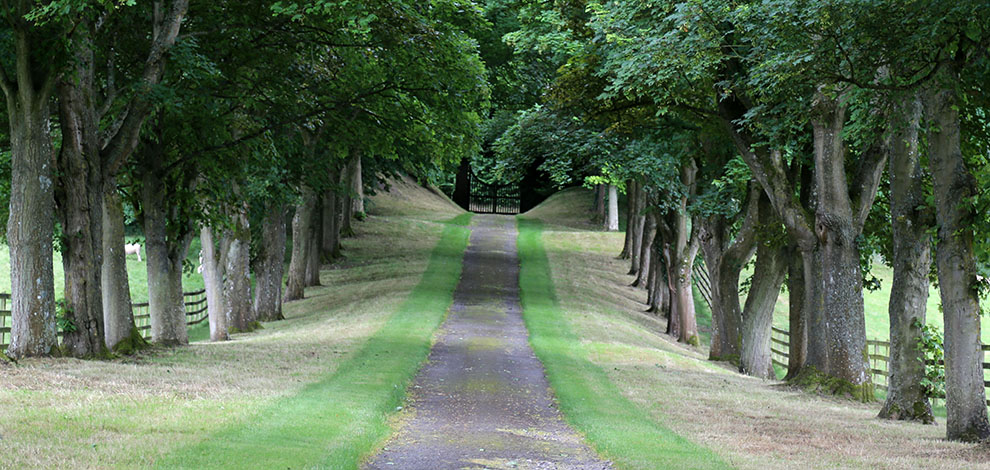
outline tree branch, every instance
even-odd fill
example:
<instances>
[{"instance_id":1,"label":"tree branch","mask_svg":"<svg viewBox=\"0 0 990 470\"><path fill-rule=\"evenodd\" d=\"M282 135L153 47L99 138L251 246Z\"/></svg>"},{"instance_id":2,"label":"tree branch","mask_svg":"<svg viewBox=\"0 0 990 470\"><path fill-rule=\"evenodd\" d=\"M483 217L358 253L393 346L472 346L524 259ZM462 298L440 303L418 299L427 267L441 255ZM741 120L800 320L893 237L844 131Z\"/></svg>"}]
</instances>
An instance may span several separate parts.
<instances>
[{"instance_id":1,"label":"tree branch","mask_svg":"<svg viewBox=\"0 0 990 470\"><path fill-rule=\"evenodd\" d=\"M146 59L141 81L146 90L159 83L164 72L164 58L175 42L188 7L189 0L172 0L168 13L161 21L155 21L153 28L153 40ZM147 94L139 92L134 97L128 107L129 109L119 128L109 139L103 153L104 168L114 173L137 146L142 125L154 107Z\"/></svg>"}]
</instances>

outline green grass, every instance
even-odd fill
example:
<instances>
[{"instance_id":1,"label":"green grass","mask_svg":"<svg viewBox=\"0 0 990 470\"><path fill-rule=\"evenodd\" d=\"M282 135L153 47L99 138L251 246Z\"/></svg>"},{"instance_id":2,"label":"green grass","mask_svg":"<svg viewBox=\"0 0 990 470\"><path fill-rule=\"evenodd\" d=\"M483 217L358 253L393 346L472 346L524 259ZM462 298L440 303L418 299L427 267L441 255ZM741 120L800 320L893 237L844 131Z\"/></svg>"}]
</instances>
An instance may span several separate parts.
<instances>
[{"instance_id":1,"label":"green grass","mask_svg":"<svg viewBox=\"0 0 990 470\"><path fill-rule=\"evenodd\" d=\"M127 268L132 302L137 303L148 301L148 286L146 264L146 253L142 242L142 261L138 261L136 256L132 255L127 256ZM194 238L187 255L188 268L183 275L183 290L187 292L199 290L204 287L203 277L194 270L198 263L200 244L198 237ZM9 247L5 244L0 244L0 292L10 293L11 289ZM64 273L61 254L55 251L53 261L53 269L56 298L62 298L64 290Z\"/></svg>"},{"instance_id":2,"label":"green grass","mask_svg":"<svg viewBox=\"0 0 990 470\"><path fill-rule=\"evenodd\" d=\"M650 418L649 414L628 400L602 369L589 360L589 347L581 342L571 329L558 304L547 257L542 240L542 223L520 217L518 242L521 267L520 276L521 298L526 325L530 333L530 343L544 365L562 411L569 422L585 435L596 449L620 468L635 469L679 468L724 468L729 467L713 452L686 439Z\"/></svg>"},{"instance_id":3,"label":"green grass","mask_svg":"<svg viewBox=\"0 0 990 470\"><path fill-rule=\"evenodd\" d=\"M880 289L874 291L864 290L863 294L866 332L866 337L870 339L885 340L889 339L889 322L888 305L893 277L892 268L875 262L870 272L880 280ZM926 323L937 327L943 331L943 321L940 303L940 295L936 286L931 285L926 309ZM775 306L774 317L774 325L780 328L788 329L788 299L786 289L781 293ZM990 315L982 315L981 338L983 344L990 344ZM985 300L982 304L984 312L990 311L990 306ZM746 279L751 275L751 269L747 269L741 278Z\"/></svg>"},{"instance_id":4,"label":"green grass","mask_svg":"<svg viewBox=\"0 0 990 470\"><path fill-rule=\"evenodd\" d=\"M466 227L470 219L470 213L454 218L445 228L420 282L401 306L357 353L324 379L308 385L293 395L279 399L253 416L224 430L197 444L179 449L156 463L158 468L315 468L353 469L390 434L386 419L401 403L408 384L428 354L434 332L444 319L461 272L461 262L470 232Z\"/></svg>"}]
</instances>

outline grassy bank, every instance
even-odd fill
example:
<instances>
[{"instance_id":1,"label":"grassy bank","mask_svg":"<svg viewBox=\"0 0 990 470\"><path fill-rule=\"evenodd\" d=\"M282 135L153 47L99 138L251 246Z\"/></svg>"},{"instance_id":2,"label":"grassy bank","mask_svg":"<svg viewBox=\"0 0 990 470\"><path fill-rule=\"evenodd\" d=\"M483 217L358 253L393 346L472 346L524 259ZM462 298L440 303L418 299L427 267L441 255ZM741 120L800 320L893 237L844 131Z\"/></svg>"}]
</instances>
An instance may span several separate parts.
<instances>
[{"instance_id":1,"label":"grassy bank","mask_svg":"<svg viewBox=\"0 0 990 470\"><path fill-rule=\"evenodd\" d=\"M399 316L416 286L420 285L441 234L451 226L437 221L461 215L461 210L410 184L403 200L387 194L377 195L369 207L370 218L355 225L358 236L344 241L346 260L321 271L322 287L307 288L306 299L284 305L285 321L266 323L263 330L234 336L231 342L201 343L174 349L152 349L137 356L108 361L81 361L67 358L22 360L17 367L0 365L0 468L150 468L169 456L196 448L286 404L288 411L295 399L312 396L330 376L346 374L359 384L363 376L354 374L363 368L369 378L375 375L379 363L370 341ZM356 413L345 434L361 426L376 430L387 406ZM355 361L364 351L376 359L363 367ZM320 394L322 402L347 398ZM360 450L333 453L354 457ZM261 463L244 467L273 468ZM325 446L321 458L332 455ZM360 442L374 442L367 434ZM362 394L364 389L349 389Z\"/></svg>"},{"instance_id":2,"label":"grassy bank","mask_svg":"<svg viewBox=\"0 0 990 470\"><path fill-rule=\"evenodd\" d=\"M677 468L692 469L726 468L725 464L712 452L691 442L644 414L642 410L623 396L601 368L587 359L593 350L571 331L568 322L558 304L542 238L542 223L522 218L519 223L520 286L523 311L533 349L546 367L548 379L553 387L562 411L572 425L586 436L599 452L622 468L633 469Z\"/></svg>"},{"instance_id":3,"label":"grassy bank","mask_svg":"<svg viewBox=\"0 0 990 470\"><path fill-rule=\"evenodd\" d=\"M550 201L564 209L558 212L539 207L526 215L539 218L544 224L543 241L561 315L593 364L597 365L623 397L637 406L645 417L714 452L731 467L746 469L837 468L986 468L986 453L981 447L944 441L944 422L931 426L876 420L879 404L863 404L812 395L775 383L742 376L727 366L707 361L706 350L683 347L661 332L667 327L661 318L643 312L646 292L629 286L628 261L614 259L622 246L622 234L585 230L579 225L588 215L581 191L569 191Z\"/></svg>"}]
</instances>

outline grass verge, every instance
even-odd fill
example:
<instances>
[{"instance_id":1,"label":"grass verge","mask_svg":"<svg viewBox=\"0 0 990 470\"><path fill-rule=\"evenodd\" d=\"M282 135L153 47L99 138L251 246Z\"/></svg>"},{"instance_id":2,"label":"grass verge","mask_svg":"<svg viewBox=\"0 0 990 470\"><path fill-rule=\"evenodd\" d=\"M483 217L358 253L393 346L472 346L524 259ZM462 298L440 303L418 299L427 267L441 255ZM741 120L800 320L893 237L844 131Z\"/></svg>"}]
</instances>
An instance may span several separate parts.
<instances>
[{"instance_id":1,"label":"grass verge","mask_svg":"<svg viewBox=\"0 0 990 470\"><path fill-rule=\"evenodd\" d=\"M598 451L622 468L635 469L675 468L694 469L727 468L726 464L713 452L682 437L648 417L646 413L624 397L602 369L591 362L587 348L571 330L558 305L547 258L542 241L542 223L520 217L518 245L521 266L520 275L521 300L532 347L545 366L549 380L557 396L561 409L568 421L584 434Z\"/></svg>"},{"instance_id":2,"label":"grass verge","mask_svg":"<svg viewBox=\"0 0 990 470\"><path fill-rule=\"evenodd\" d=\"M466 227L471 214L464 214L451 221L444 230L420 282L399 309L373 337L351 358L325 379L308 385L294 395L280 399L255 415L195 445L180 449L157 462L157 468L321 468L344 469L357 468L360 460L388 435L387 417L401 402L408 384L429 352L433 333L444 319L461 272L461 260L470 232Z\"/></svg>"}]
</instances>

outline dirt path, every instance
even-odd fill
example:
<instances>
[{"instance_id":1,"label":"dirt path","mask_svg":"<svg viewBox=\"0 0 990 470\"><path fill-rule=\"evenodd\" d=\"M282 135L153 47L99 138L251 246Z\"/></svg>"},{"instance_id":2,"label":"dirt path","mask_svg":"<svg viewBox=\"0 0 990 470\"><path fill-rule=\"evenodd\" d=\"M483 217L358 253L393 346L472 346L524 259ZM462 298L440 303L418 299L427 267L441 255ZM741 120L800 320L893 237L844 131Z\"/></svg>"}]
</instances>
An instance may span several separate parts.
<instances>
[{"instance_id":1,"label":"dirt path","mask_svg":"<svg viewBox=\"0 0 990 470\"><path fill-rule=\"evenodd\" d=\"M551 397L542 365L529 346L519 301L515 219L505 216L475 216L470 244L464 256L462 276L454 296L454 303L426 365L419 373L411 388L407 421L380 454L372 458L366 469L559 469L598 470L612 468L583 443L578 435L565 424Z\"/></svg>"}]
</instances>

